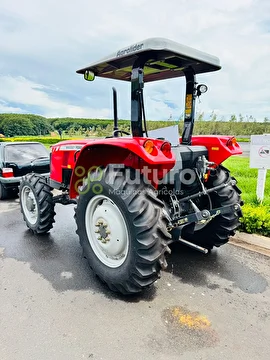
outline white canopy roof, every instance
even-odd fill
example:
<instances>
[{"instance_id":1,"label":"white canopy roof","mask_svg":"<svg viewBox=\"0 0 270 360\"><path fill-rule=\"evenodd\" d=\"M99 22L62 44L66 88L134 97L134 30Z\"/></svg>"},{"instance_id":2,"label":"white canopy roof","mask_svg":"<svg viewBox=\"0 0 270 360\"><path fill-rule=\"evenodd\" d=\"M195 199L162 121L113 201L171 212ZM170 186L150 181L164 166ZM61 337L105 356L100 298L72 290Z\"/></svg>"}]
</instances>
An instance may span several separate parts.
<instances>
[{"instance_id":1,"label":"white canopy roof","mask_svg":"<svg viewBox=\"0 0 270 360\"><path fill-rule=\"evenodd\" d=\"M144 82L151 81L182 76L184 76L184 70L191 66L196 74L201 73L215 71L221 69L219 59L216 57L170 40L162 38L149 38L119 50L115 53L103 59L77 71L77 73L83 74L87 70L92 71L97 76L115 79L130 81L132 68L136 60L141 58L145 60L144 71Z\"/></svg>"}]
</instances>

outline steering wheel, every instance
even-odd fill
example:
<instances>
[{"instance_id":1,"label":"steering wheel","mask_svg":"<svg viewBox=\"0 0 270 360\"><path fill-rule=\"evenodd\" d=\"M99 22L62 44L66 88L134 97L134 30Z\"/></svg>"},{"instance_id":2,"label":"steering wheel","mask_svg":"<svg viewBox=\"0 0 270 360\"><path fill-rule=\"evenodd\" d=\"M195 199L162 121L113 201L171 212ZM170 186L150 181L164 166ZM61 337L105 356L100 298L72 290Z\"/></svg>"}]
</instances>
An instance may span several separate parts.
<instances>
[{"instance_id":1,"label":"steering wheel","mask_svg":"<svg viewBox=\"0 0 270 360\"><path fill-rule=\"evenodd\" d=\"M127 135L131 135L131 134L125 131L121 130L116 130L113 132L113 136L114 135L118 133L121 133L121 137L122 135L123 134Z\"/></svg>"}]
</instances>

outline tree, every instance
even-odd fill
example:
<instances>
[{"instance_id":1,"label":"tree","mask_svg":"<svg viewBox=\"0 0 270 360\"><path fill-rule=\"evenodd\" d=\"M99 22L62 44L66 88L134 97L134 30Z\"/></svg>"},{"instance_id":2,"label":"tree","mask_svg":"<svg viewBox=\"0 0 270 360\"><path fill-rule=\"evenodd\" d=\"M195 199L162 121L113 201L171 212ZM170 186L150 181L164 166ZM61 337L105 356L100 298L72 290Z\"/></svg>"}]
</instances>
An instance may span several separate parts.
<instances>
[{"instance_id":1,"label":"tree","mask_svg":"<svg viewBox=\"0 0 270 360\"><path fill-rule=\"evenodd\" d=\"M49 133L52 128L47 119L41 116L29 114L0 114L0 131L7 136L11 136L34 135L45 135Z\"/></svg>"},{"instance_id":2,"label":"tree","mask_svg":"<svg viewBox=\"0 0 270 360\"><path fill-rule=\"evenodd\" d=\"M242 122L244 121L244 118L242 114L240 112L239 117L239 121Z\"/></svg>"},{"instance_id":3,"label":"tree","mask_svg":"<svg viewBox=\"0 0 270 360\"><path fill-rule=\"evenodd\" d=\"M229 121L232 122L236 122L237 120L237 119L236 115L232 114Z\"/></svg>"},{"instance_id":4,"label":"tree","mask_svg":"<svg viewBox=\"0 0 270 360\"><path fill-rule=\"evenodd\" d=\"M210 121L216 121L217 119L217 114L213 111L212 110L210 117Z\"/></svg>"},{"instance_id":5,"label":"tree","mask_svg":"<svg viewBox=\"0 0 270 360\"><path fill-rule=\"evenodd\" d=\"M13 116L13 114L8 114L11 115L5 118L1 121L1 130L6 137L10 137L24 135L35 135L33 125L30 121L29 119L23 119L16 117L18 116Z\"/></svg>"},{"instance_id":6,"label":"tree","mask_svg":"<svg viewBox=\"0 0 270 360\"><path fill-rule=\"evenodd\" d=\"M204 119L204 112L200 112L197 118L197 121L203 121Z\"/></svg>"}]
</instances>

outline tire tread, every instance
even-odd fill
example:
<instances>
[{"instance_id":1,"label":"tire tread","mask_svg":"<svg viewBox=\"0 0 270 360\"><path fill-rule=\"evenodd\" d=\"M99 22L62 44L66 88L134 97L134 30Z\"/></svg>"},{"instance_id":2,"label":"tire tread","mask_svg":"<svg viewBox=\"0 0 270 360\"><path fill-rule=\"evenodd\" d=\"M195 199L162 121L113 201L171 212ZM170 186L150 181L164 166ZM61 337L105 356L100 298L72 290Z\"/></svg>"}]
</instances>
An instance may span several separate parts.
<instances>
[{"instance_id":1,"label":"tire tread","mask_svg":"<svg viewBox=\"0 0 270 360\"><path fill-rule=\"evenodd\" d=\"M38 234L44 234L50 231L53 226L55 213L54 208L53 195L51 191L51 188L46 181L46 179L41 175L33 173L28 175L24 176L20 185L20 195L24 185L29 186L33 191L36 196L38 207L39 217L37 222L34 226L28 223L27 219L23 211L22 204L21 207L21 211L23 215L24 220L33 233ZM20 203L21 201L21 195L20 197Z\"/></svg>"},{"instance_id":2,"label":"tire tread","mask_svg":"<svg viewBox=\"0 0 270 360\"><path fill-rule=\"evenodd\" d=\"M120 178L118 177L116 182L110 184L113 190L120 190L120 197L123 204L125 204L125 210L132 222L133 226L133 233L130 245L136 249L132 264L133 264L128 271L128 274L124 274L116 280L109 276L101 276L102 272L99 268L95 268L90 264L94 272L102 281L106 283L111 290L119 292L123 294L133 294L141 291L152 284L160 277L161 263L166 264L165 256L168 251L168 244L171 237L166 228L166 219L162 212L163 207L163 203L154 197L151 185L145 184L129 184L125 181L124 176ZM84 253L87 253L86 248L89 244L88 240L85 238L81 218L84 214L80 211L81 201L80 196L75 211L75 218L77 225L77 233L79 236L81 245L84 249ZM103 183L107 184L114 174L111 172L118 171L114 169L110 170L108 166L104 171L103 175L104 179ZM127 196L125 192L131 192Z\"/></svg>"}]
</instances>

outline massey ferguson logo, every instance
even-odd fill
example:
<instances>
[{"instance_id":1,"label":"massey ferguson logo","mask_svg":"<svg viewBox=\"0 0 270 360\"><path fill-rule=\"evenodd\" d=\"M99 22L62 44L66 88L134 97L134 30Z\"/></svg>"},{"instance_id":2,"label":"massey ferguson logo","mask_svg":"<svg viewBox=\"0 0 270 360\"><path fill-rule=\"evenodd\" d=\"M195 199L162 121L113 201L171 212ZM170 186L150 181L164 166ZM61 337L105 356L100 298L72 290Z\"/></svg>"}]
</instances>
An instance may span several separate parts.
<instances>
[{"instance_id":1,"label":"massey ferguson logo","mask_svg":"<svg viewBox=\"0 0 270 360\"><path fill-rule=\"evenodd\" d=\"M125 55L142 49L144 44L142 43L140 44L136 44L131 46L126 49L122 50L119 50L117 53L117 57Z\"/></svg>"}]
</instances>

